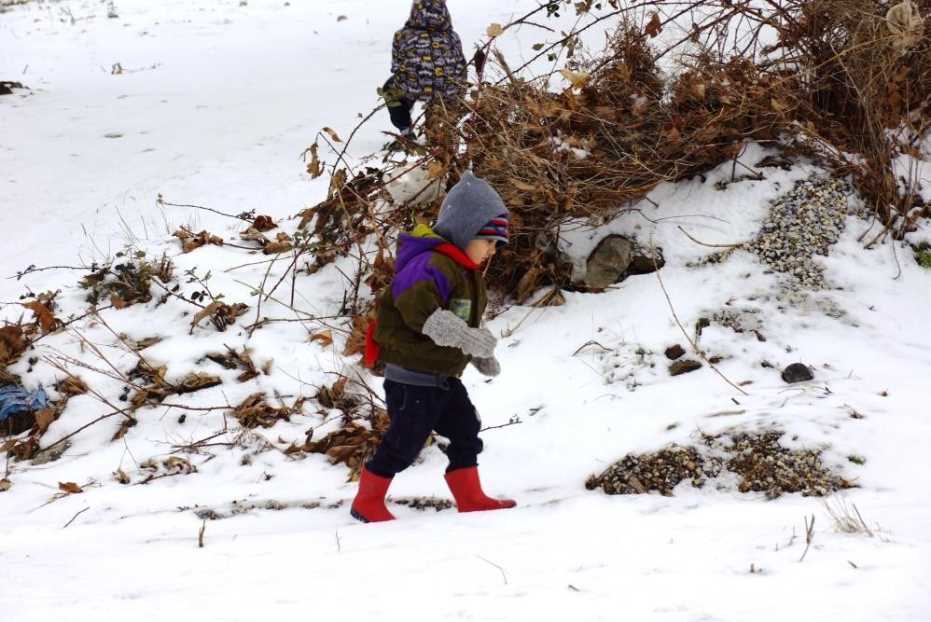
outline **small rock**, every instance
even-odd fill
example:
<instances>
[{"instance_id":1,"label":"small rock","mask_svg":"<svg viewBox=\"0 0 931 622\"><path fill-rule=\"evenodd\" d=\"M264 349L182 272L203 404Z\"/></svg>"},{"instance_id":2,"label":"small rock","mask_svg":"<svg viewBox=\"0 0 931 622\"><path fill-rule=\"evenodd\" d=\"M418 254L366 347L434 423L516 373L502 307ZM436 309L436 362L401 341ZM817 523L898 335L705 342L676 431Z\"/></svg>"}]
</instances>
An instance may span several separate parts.
<instances>
[{"instance_id":1,"label":"small rock","mask_svg":"<svg viewBox=\"0 0 931 622\"><path fill-rule=\"evenodd\" d=\"M686 359L682 360L677 360L669 366L669 371L671 376L676 376L695 371L703 367L701 362L690 359Z\"/></svg>"},{"instance_id":2,"label":"small rock","mask_svg":"<svg viewBox=\"0 0 931 622\"><path fill-rule=\"evenodd\" d=\"M809 381L814 378L813 374L809 367L801 363L794 363L785 368L785 369L782 373L782 379L787 383L791 384L801 382Z\"/></svg>"},{"instance_id":3,"label":"small rock","mask_svg":"<svg viewBox=\"0 0 931 622\"><path fill-rule=\"evenodd\" d=\"M627 271L629 275L635 275L650 274L655 272L665 266L665 261L662 249L657 248L651 249L647 249L637 248L634 253L630 264Z\"/></svg>"},{"instance_id":4,"label":"small rock","mask_svg":"<svg viewBox=\"0 0 931 622\"><path fill-rule=\"evenodd\" d=\"M9 95L14 93L14 89L26 89L27 87L18 82L6 81L0 81L0 95Z\"/></svg>"},{"instance_id":5,"label":"small rock","mask_svg":"<svg viewBox=\"0 0 931 622\"><path fill-rule=\"evenodd\" d=\"M680 345L677 344L670 347L665 350L665 355L668 359L672 360L676 360L682 357L685 353L684 348Z\"/></svg>"},{"instance_id":6,"label":"small rock","mask_svg":"<svg viewBox=\"0 0 931 622\"><path fill-rule=\"evenodd\" d=\"M66 441L53 447L39 451L33 458L33 465L41 465L50 463L59 460L71 446L70 442Z\"/></svg>"},{"instance_id":7,"label":"small rock","mask_svg":"<svg viewBox=\"0 0 931 622\"><path fill-rule=\"evenodd\" d=\"M627 271L632 261L634 246L630 240L618 235L611 235L602 240L588 258L586 274L584 281L586 286L593 289L604 289L619 281Z\"/></svg>"}]
</instances>

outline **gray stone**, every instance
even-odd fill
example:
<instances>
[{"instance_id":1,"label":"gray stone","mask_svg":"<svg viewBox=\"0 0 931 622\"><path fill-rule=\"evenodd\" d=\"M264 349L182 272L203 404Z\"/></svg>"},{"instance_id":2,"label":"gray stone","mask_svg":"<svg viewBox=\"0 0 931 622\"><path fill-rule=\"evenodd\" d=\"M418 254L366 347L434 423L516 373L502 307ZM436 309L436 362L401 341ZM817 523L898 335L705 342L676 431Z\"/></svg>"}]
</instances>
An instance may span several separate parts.
<instances>
[{"instance_id":1,"label":"gray stone","mask_svg":"<svg viewBox=\"0 0 931 622\"><path fill-rule=\"evenodd\" d=\"M658 248L649 249L637 248L635 251L627 272L630 275L635 275L650 274L665 266L665 261L662 249Z\"/></svg>"},{"instance_id":2,"label":"gray stone","mask_svg":"<svg viewBox=\"0 0 931 622\"><path fill-rule=\"evenodd\" d=\"M801 363L794 363L785 368L785 369L782 373L782 379L787 383L791 384L800 382L811 381L814 377L812 372L809 367Z\"/></svg>"},{"instance_id":3,"label":"gray stone","mask_svg":"<svg viewBox=\"0 0 931 622\"><path fill-rule=\"evenodd\" d=\"M684 359L682 360L678 360L672 363L669 367L670 376L676 376L695 371L702 367L702 363L691 359Z\"/></svg>"},{"instance_id":4,"label":"gray stone","mask_svg":"<svg viewBox=\"0 0 931 622\"><path fill-rule=\"evenodd\" d=\"M71 446L70 441L65 441L65 442L46 449L41 450L34 455L32 464L37 465L47 464L59 460Z\"/></svg>"},{"instance_id":5,"label":"gray stone","mask_svg":"<svg viewBox=\"0 0 931 622\"><path fill-rule=\"evenodd\" d=\"M586 274L584 280L586 286L593 289L604 289L619 281L627 271L633 259L634 244L630 240L618 235L610 235L601 241L588 258Z\"/></svg>"}]
</instances>

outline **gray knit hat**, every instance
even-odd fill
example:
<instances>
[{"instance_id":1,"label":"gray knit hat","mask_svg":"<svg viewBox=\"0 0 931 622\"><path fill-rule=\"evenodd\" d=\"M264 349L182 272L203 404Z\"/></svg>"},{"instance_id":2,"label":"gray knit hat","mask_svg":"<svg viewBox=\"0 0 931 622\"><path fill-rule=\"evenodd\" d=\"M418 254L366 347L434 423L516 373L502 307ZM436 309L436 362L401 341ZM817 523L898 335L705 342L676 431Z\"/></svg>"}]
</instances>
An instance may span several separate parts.
<instances>
[{"instance_id":1,"label":"gray knit hat","mask_svg":"<svg viewBox=\"0 0 931 622\"><path fill-rule=\"evenodd\" d=\"M471 171L466 171L460 180L450 191L444 201L434 231L463 250L471 240L480 237L507 243L507 230L508 210L500 196L487 182L474 176Z\"/></svg>"}]
</instances>

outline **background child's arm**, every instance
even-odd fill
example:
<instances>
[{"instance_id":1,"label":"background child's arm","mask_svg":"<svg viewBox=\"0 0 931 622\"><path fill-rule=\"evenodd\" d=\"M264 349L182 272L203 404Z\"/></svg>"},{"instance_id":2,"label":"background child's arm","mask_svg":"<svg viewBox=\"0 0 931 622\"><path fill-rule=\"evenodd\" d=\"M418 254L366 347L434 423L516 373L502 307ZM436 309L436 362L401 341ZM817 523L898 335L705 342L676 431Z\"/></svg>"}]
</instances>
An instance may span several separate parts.
<instances>
[{"instance_id":1,"label":"background child's arm","mask_svg":"<svg viewBox=\"0 0 931 622\"><path fill-rule=\"evenodd\" d=\"M401 31L397 31L394 36L392 47L392 53L391 72L393 76L396 76L400 70L401 54Z\"/></svg>"}]
</instances>

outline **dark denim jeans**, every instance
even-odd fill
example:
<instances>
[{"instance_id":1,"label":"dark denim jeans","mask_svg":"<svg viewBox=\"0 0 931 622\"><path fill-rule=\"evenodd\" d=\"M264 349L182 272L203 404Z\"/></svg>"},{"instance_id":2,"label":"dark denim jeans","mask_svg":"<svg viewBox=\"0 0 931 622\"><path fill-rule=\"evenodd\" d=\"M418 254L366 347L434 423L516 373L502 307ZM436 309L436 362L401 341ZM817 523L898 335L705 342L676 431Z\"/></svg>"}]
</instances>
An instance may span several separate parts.
<instances>
[{"instance_id":1,"label":"dark denim jeans","mask_svg":"<svg viewBox=\"0 0 931 622\"><path fill-rule=\"evenodd\" d=\"M412 465L433 430L450 440L446 454L449 460L448 471L477 465L477 456L484 446L478 435L481 422L464 386L458 378L448 378L444 386L427 387L404 384L386 380L384 384L388 411L391 421L389 428L373 458L365 466L376 475L389 478Z\"/></svg>"}]
</instances>

